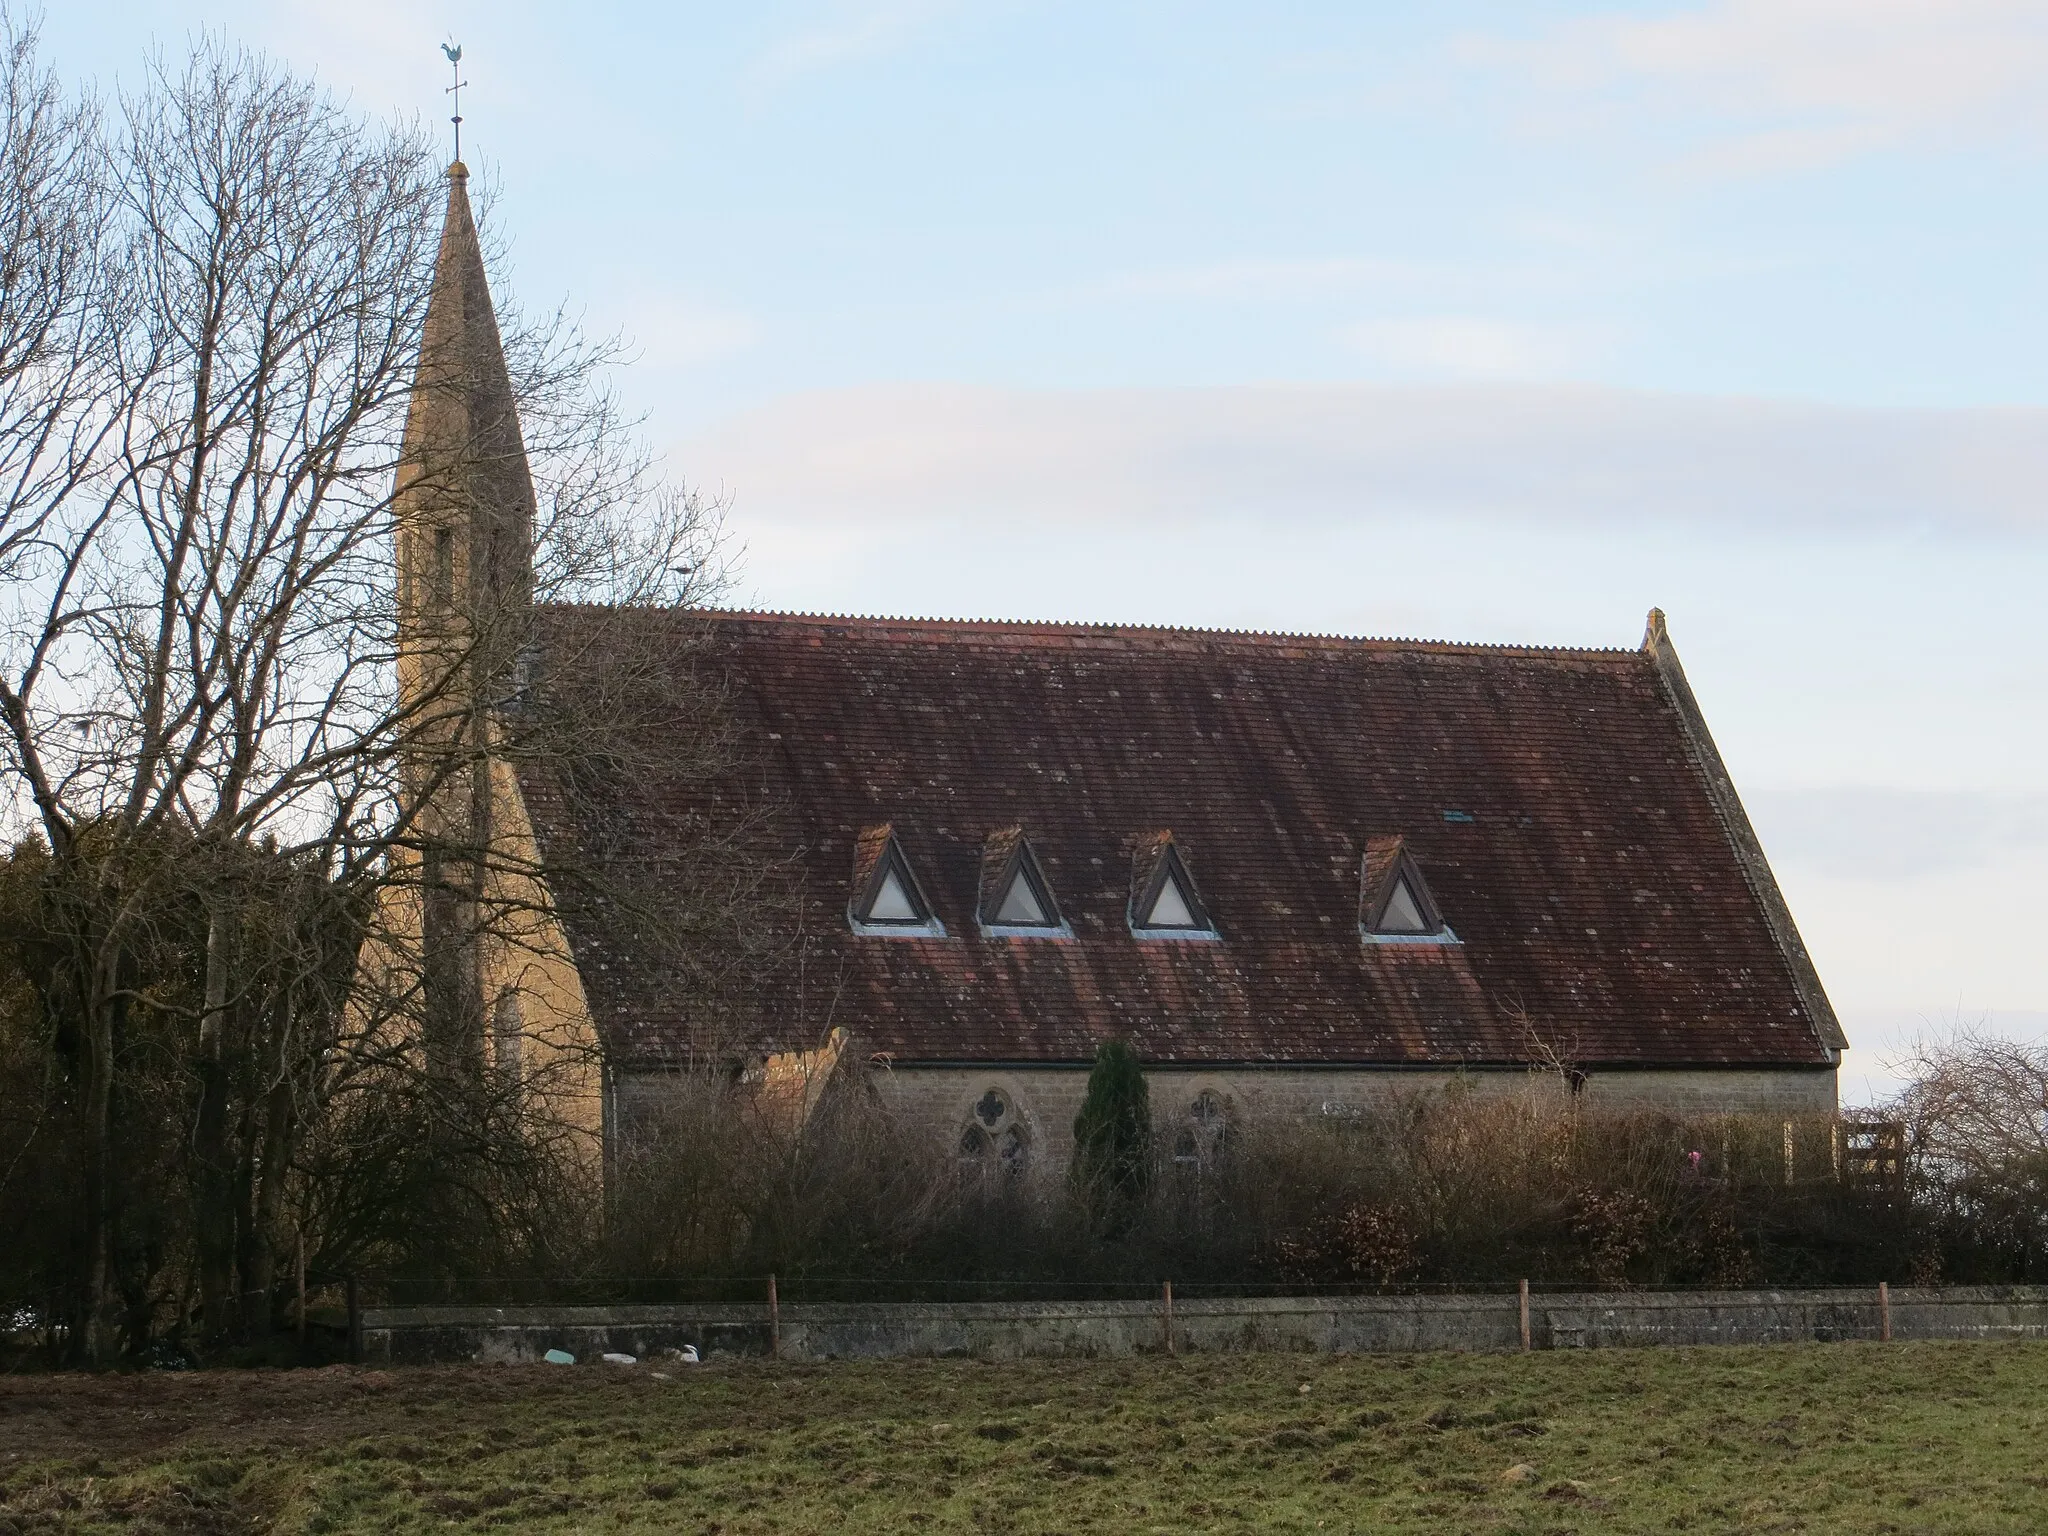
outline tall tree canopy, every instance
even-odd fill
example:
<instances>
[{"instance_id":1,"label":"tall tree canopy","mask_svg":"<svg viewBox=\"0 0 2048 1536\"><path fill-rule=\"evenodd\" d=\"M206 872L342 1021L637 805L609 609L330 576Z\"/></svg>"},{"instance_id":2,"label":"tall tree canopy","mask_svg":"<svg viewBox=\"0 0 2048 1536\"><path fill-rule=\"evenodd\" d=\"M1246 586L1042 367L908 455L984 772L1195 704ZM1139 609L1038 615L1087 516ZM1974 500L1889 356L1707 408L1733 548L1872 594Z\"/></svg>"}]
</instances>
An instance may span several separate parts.
<instances>
[{"instance_id":1,"label":"tall tree canopy","mask_svg":"<svg viewBox=\"0 0 2048 1536\"><path fill-rule=\"evenodd\" d=\"M394 1208L421 1209L417 1147L463 1146L476 1155L445 1178L499 1213L516 1146L487 1083L457 1107L443 1083L430 1108L460 1134L423 1139L399 1111L409 1061L382 1022L415 1006L414 988L359 963L403 864L421 791L404 777L424 734L500 699L400 692L392 510L447 184L433 140L414 124L371 122L277 64L211 37L151 66L139 90L108 107L68 92L38 63L33 32L13 29L0 50L0 826L9 844L10 972L33 1005L14 1017L50 1062L36 1136L66 1138L77 1199L45 1269L79 1352L100 1362L137 1349L197 1291L201 1333L214 1340L267 1325L282 1259L304 1238L329 1267L372 1239L361 1199L389 1184ZM602 382L616 349L588 341L558 315L529 324L512 312L503 331L538 494L535 595L628 602L689 600L716 578L714 511L658 479ZM603 724L581 700L574 717L525 712L534 750L573 756ZM313 1175L337 1159L362 1177L345 1197ZM0 1202L13 1199L20 1159L0 1166Z\"/></svg>"}]
</instances>

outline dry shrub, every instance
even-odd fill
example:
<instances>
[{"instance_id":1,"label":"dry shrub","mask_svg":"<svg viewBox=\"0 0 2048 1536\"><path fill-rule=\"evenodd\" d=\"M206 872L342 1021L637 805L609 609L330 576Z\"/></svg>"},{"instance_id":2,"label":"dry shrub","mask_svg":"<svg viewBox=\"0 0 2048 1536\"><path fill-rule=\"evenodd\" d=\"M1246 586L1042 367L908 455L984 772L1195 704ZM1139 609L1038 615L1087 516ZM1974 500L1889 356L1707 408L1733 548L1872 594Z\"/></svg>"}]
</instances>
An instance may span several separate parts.
<instances>
[{"instance_id":1,"label":"dry shrub","mask_svg":"<svg viewBox=\"0 0 2048 1536\"><path fill-rule=\"evenodd\" d=\"M610 1260L625 1275L703 1276L775 1273L934 1286L996 1283L1153 1288L1166 1276L1189 1288L1304 1286L1387 1289L1513 1283L1609 1288L2012 1278L1984 1256L1950 1187L1858 1179L1834 1158L1840 1124L1832 1117L1692 1117L1604 1108L1545 1074L1509 1088L1467 1084L1391 1096L1368 1110L1315 1119L1242 1107L1197 1157L1159 1137L1149 1192L1129 1221L1107 1238L1065 1180L966 1169L926 1126L896 1120L864 1086L843 1085L805 1125L768 1110L749 1085L721 1075L682 1080L659 1108L636 1117L620 1158Z\"/></svg>"},{"instance_id":2,"label":"dry shrub","mask_svg":"<svg viewBox=\"0 0 2048 1536\"><path fill-rule=\"evenodd\" d=\"M620 1141L610 1225L610 1258L622 1273L634 1276L800 1274L810 1269L885 1272L958 1202L948 1165L928 1139L885 1111L865 1082L836 1083L807 1118L761 1096L756 1085L722 1072L680 1073L655 1101L638 1107Z\"/></svg>"},{"instance_id":3,"label":"dry shrub","mask_svg":"<svg viewBox=\"0 0 2048 1536\"><path fill-rule=\"evenodd\" d=\"M1411 1277L1420 1267L1419 1249L1405 1208L1362 1201L1344 1208L1328 1219L1297 1232L1284 1233L1274 1242L1274 1253L1283 1272L1308 1279L1326 1277L1384 1288L1392 1287Z\"/></svg>"},{"instance_id":4,"label":"dry shrub","mask_svg":"<svg viewBox=\"0 0 2048 1536\"><path fill-rule=\"evenodd\" d=\"M1603 1288L1620 1288L1629 1285L1632 1271L1649 1252L1659 1212L1643 1195L1627 1189L1582 1187L1569 1197L1567 1227L1584 1257L1591 1280Z\"/></svg>"},{"instance_id":5,"label":"dry shrub","mask_svg":"<svg viewBox=\"0 0 2048 1536\"><path fill-rule=\"evenodd\" d=\"M1553 1077L1534 1076L1512 1092L1477 1092L1464 1085L1402 1096L1355 1117L1321 1125L1271 1120L1241 1136L1234 1180L1242 1225L1269 1234L1262 1267L1296 1282L1356 1285L1500 1283L1517 1278L1609 1288L1656 1285L1739 1286L1770 1278L1814 1281L1907 1273L1902 1257L1913 1215L1892 1192L1844 1182L1833 1174L1830 1119L1792 1123L1796 1178L1786 1182L1783 1119L1681 1116L1602 1109L1567 1092Z\"/></svg>"}]
</instances>

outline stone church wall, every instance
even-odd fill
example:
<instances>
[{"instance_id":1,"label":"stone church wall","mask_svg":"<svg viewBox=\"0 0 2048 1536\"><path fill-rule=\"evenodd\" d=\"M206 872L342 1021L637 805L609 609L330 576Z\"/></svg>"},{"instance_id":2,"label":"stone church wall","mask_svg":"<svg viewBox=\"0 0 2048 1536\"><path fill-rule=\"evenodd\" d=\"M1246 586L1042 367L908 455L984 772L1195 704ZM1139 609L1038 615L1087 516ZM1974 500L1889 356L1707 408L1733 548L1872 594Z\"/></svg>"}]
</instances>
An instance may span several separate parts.
<instances>
[{"instance_id":1,"label":"stone church wall","mask_svg":"<svg viewBox=\"0 0 2048 1536\"><path fill-rule=\"evenodd\" d=\"M1230 1117L1287 1117L1313 1121L1350 1117L1418 1093L1441 1092L1457 1084L1474 1093L1564 1092L1556 1079L1513 1068L1450 1070L1339 1068L1209 1069L1147 1066L1155 1130L1165 1138L1200 1126L1198 1104L1206 1095ZM1062 1177L1072 1157L1074 1121L1084 1100L1089 1073L1085 1066L996 1065L984 1066L877 1068L871 1080L885 1106L930 1129L935 1140L952 1149L972 1126L980 1128L995 1157L1013 1130L1021 1139L1026 1166L1037 1179ZM1684 1115L1744 1114L1786 1118L1832 1114L1836 1108L1836 1073L1830 1069L1697 1069L1592 1072L1582 1088L1586 1103L1598 1109L1659 1111ZM634 1125L659 1116L678 1079L659 1073L618 1073L611 1079L609 1134L630 1137Z\"/></svg>"},{"instance_id":2,"label":"stone church wall","mask_svg":"<svg viewBox=\"0 0 2048 1536\"><path fill-rule=\"evenodd\" d=\"M1556 1080L1537 1078L1521 1069L1431 1070L1345 1069L1203 1069L1147 1066L1155 1129L1165 1133L1187 1122L1203 1093L1214 1093L1231 1114L1340 1118L1419 1092L1440 1091L1460 1080L1476 1093L1513 1093ZM1023 1131L1034 1173L1062 1175L1072 1154L1072 1125L1086 1094L1086 1067L1008 1066L902 1067L878 1072L874 1081L886 1104L929 1125L949 1142L983 1119L976 1112L993 1089L1007 1106L991 1128L1000 1131L1013 1124ZM1694 1069L1593 1072L1582 1089L1589 1103L1602 1109L1663 1111L1681 1114L1747 1114L1797 1116L1832 1113L1838 1107L1833 1069Z\"/></svg>"}]
</instances>

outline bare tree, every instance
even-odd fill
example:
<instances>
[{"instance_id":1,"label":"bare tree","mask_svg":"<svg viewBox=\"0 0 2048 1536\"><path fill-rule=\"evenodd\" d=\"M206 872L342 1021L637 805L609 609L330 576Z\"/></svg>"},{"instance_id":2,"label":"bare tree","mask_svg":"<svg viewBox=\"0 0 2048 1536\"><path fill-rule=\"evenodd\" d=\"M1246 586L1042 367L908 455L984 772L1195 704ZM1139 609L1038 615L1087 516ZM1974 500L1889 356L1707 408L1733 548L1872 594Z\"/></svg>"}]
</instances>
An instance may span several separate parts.
<instances>
[{"instance_id":1,"label":"bare tree","mask_svg":"<svg viewBox=\"0 0 2048 1536\"><path fill-rule=\"evenodd\" d=\"M72 672L67 645L93 603L88 566L111 515L106 500L91 493L113 417L114 349L110 318L118 303L109 246L110 198L96 112L69 100L36 59L34 32L6 18L0 71L0 238L0 606L0 708L12 819L40 824L58 860L75 859L82 823L65 809L72 750L91 728L76 710L82 683ZM112 1043L101 1031L86 1030L79 1039L86 1080L81 1112L103 1161L111 1115ZM83 1190L87 1224L103 1221L108 1201L104 1169L93 1169Z\"/></svg>"},{"instance_id":2,"label":"bare tree","mask_svg":"<svg viewBox=\"0 0 2048 1536\"><path fill-rule=\"evenodd\" d=\"M1958 1023L1944 1035L1921 1040L1901 1064L1909 1081L1889 1110L1906 1124L1911 1159L1920 1184L1940 1194L1984 1241L2010 1251L2024 1275L2041 1259L2048 1240L2048 1045L1998 1037L1978 1025Z\"/></svg>"},{"instance_id":3,"label":"bare tree","mask_svg":"<svg viewBox=\"0 0 2048 1536\"><path fill-rule=\"evenodd\" d=\"M66 784L66 724L84 733L85 721L62 716L77 695L64 671L63 647L91 600L86 565L109 515L103 499L84 493L105 461L98 451L110 429L114 354L109 317L118 303L108 245L111 203L95 111L66 99L55 79L36 62L34 33L0 13L6 34L0 51L0 320L0 592L5 668L0 685L11 799L26 795L34 813L70 827L58 809ZM40 693L54 692L61 701L45 717L36 714Z\"/></svg>"},{"instance_id":4,"label":"bare tree","mask_svg":"<svg viewBox=\"0 0 2048 1536\"><path fill-rule=\"evenodd\" d=\"M1921 1040L1903 1062L1909 1081L1897 1103L1914 1132L1916 1152L1962 1174L1992 1179L2017 1170L2048 1168L2048 1046L1993 1035L1980 1026L1960 1024L1943 1036Z\"/></svg>"},{"instance_id":5,"label":"bare tree","mask_svg":"<svg viewBox=\"0 0 2048 1536\"><path fill-rule=\"evenodd\" d=\"M379 1021L418 1004L404 979L359 963L388 886L402 880L439 776L475 774L479 753L573 754L594 728L589 698L553 715L530 703L504 730L510 662L526 650L530 602L467 628L462 647L493 658L489 678L461 659L403 690L392 502L401 472L446 186L430 142L413 127L366 125L315 88L260 58L208 39L175 67L159 59L106 150L19 40L8 54L0 222L18 235L0 277L0 542L10 602L0 697L16 832L33 829L50 852L47 928L64 950L53 985L74 1017L83 1169L81 1338L95 1360L115 1350L121 1206L117 1109L137 1010L183 1020L185 1045L162 1070L189 1087L194 1263L208 1333L229 1328L239 1293L268 1297L286 1188L304 1128L341 1087L398 1069L410 1058ZM637 603L687 599L714 579L716 511L661 484L599 380L613 355L557 316L506 336L540 494L538 592ZM169 984L163 965L199 976L197 988ZM202 939L178 949L194 912Z\"/></svg>"}]
</instances>

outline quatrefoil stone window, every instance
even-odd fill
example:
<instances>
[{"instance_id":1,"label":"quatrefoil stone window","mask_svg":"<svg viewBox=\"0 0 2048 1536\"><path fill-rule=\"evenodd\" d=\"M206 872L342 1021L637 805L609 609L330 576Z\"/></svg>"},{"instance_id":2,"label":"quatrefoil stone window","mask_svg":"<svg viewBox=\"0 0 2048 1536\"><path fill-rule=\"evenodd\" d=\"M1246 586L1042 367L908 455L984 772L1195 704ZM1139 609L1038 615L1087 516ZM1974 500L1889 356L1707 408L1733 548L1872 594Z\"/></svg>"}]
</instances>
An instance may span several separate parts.
<instances>
[{"instance_id":1,"label":"quatrefoil stone window","mask_svg":"<svg viewBox=\"0 0 2048 1536\"><path fill-rule=\"evenodd\" d=\"M984 1179L993 1167L1012 1177L1020 1175L1029 1163L1030 1140L1012 1102L1003 1091L990 1086L970 1108L970 1119L959 1140L958 1155L964 1169Z\"/></svg>"}]
</instances>

